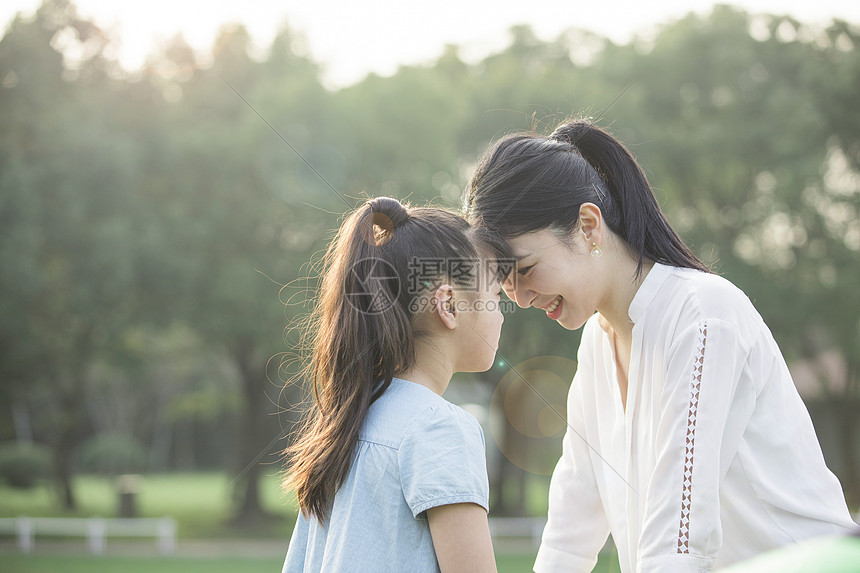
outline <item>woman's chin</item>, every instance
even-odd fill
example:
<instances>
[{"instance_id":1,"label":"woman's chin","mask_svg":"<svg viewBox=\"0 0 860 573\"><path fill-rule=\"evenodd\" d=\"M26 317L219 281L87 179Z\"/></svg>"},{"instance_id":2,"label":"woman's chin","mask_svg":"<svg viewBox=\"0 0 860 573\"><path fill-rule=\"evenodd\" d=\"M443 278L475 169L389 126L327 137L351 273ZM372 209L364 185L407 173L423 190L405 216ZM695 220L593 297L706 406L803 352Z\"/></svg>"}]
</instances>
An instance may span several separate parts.
<instances>
[{"instance_id":1,"label":"woman's chin","mask_svg":"<svg viewBox=\"0 0 860 573\"><path fill-rule=\"evenodd\" d=\"M571 320L571 317L562 316L556 321L559 325L568 330L577 330L583 327L586 321L587 320L576 320L578 319Z\"/></svg>"}]
</instances>

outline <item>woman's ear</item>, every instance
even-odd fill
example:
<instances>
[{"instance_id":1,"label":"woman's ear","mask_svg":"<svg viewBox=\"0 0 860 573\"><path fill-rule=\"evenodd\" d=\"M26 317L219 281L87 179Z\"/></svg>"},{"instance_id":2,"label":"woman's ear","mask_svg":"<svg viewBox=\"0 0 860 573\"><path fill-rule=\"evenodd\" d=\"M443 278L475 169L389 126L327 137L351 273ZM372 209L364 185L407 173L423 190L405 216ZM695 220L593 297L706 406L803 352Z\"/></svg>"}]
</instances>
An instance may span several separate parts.
<instances>
[{"instance_id":1,"label":"woman's ear","mask_svg":"<svg viewBox=\"0 0 860 573\"><path fill-rule=\"evenodd\" d=\"M453 287L447 284L442 284L433 294L433 301L434 311L440 318L442 322L447 328L452 330L456 328L457 324L457 316L455 295Z\"/></svg>"},{"instance_id":2,"label":"woman's ear","mask_svg":"<svg viewBox=\"0 0 860 573\"><path fill-rule=\"evenodd\" d=\"M601 243L603 232L603 221L602 214L598 206L592 203L587 202L580 205L579 216L579 228L589 249L593 243L599 246Z\"/></svg>"}]
</instances>

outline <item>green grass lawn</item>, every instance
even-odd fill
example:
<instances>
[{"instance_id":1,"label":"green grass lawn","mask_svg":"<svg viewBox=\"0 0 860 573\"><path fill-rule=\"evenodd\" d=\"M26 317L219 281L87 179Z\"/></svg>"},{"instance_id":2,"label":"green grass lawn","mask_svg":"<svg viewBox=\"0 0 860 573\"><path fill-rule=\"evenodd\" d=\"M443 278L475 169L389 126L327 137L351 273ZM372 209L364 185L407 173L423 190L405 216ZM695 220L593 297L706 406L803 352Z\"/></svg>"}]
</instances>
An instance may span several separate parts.
<instances>
[{"instance_id":1,"label":"green grass lawn","mask_svg":"<svg viewBox=\"0 0 860 573\"><path fill-rule=\"evenodd\" d=\"M261 480L261 499L263 507L277 519L262 529L244 530L226 526L230 516L232 491L228 474L213 472L197 472L148 475L143 478L137 504L142 517L154 517L171 516L178 520L180 538L197 538L249 536L289 537L296 516L292 497L282 497L277 477L267 476ZM70 513L62 510L54 489L44 484L29 490L19 490L0 485L0 517L14 517L24 515L33 517L62 516L88 517L93 516L111 517L117 514L118 499L113 480L104 477L83 475L75 478L74 485L79 507L78 512Z\"/></svg>"},{"instance_id":2,"label":"green grass lawn","mask_svg":"<svg viewBox=\"0 0 860 573\"><path fill-rule=\"evenodd\" d=\"M142 480L138 504L141 517L154 517L171 516L178 520L179 538L248 537L289 538L296 516L293 496L282 496L278 478L272 473L261 478L261 499L264 509L276 518L270 523L255 529L229 527L232 490L230 486L231 477L221 472L200 472L145 475ZM14 517L24 515L33 517L64 516L86 517L91 516L111 517L117 514L118 500L114 480L100 476L80 475L73 481L79 507L78 512L70 513L62 510L55 490L47 485L41 485L29 490L18 490L0 484L0 517ZM526 502L530 515L546 515L548 479L539 476L533 476L526 490Z\"/></svg>"},{"instance_id":3,"label":"green grass lawn","mask_svg":"<svg viewBox=\"0 0 860 573\"><path fill-rule=\"evenodd\" d=\"M223 558L218 559L190 558L168 558L152 557L148 558L67 556L27 556L0 553L0 560L3 564L1 569L6 573L52 573L61 571L65 573L142 573L146 572L171 573L271 573L280 571L283 563L283 557L275 558L246 559ZM498 573L521 573L530 571L534 560L534 554L497 556ZM602 556L594 571L598 573L618 573L617 560Z\"/></svg>"},{"instance_id":4,"label":"green grass lawn","mask_svg":"<svg viewBox=\"0 0 860 573\"><path fill-rule=\"evenodd\" d=\"M130 573L156 572L161 573L264 573L278 573L283 565L283 558L240 559L230 558L209 559L199 558L162 558L158 557L142 558L104 556L100 557L74 556L28 556L5 554L0 554L0 559L3 563L2 570L6 573L113 573L117 572Z\"/></svg>"},{"instance_id":5,"label":"green grass lawn","mask_svg":"<svg viewBox=\"0 0 860 573\"><path fill-rule=\"evenodd\" d=\"M142 517L173 516L179 523L180 549L183 539L284 539L284 552L295 520L294 500L281 494L278 481L274 475L264 477L261 483L261 496L264 509L276 517L268 526L253 530L228 527L231 508L230 478L225 473L209 472L146 475L142 480L138 506ZM111 541L108 539L108 555L97 557L81 554L86 542L82 537L78 551L71 555L59 555L54 552L40 551L40 540L36 537L36 555L22 555L11 549L0 552L0 570L4 573L45 573L59 571L71 573L154 572L213 573L242 571L247 573L280 571L285 555L269 555L256 558L219 557L131 557L111 554ZM78 476L74 483L80 510L72 514L62 511L54 490L46 485L23 491L0 485L0 517L31 516L115 516L117 509L117 494L112 479L95 476ZM496 553L499 573L529 572L536 552L513 553L502 551ZM546 480L537 480L527 488L527 504L535 516L546 511ZM595 572L614 573L618 571L616 557L602 556ZM154 551L154 540L140 540L141 546L151 545Z\"/></svg>"}]
</instances>

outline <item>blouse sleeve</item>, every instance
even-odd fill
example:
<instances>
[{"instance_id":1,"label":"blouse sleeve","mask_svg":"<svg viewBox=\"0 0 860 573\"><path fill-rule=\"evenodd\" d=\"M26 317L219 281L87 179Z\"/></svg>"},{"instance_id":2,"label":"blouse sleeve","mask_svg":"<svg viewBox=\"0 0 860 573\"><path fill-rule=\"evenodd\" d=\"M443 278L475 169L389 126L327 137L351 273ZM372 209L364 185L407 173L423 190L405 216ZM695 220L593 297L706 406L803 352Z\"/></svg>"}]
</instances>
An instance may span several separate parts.
<instances>
[{"instance_id":1,"label":"blouse sleeve","mask_svg":"<svg viewBox=\"0 0 860 573\"><path fill-rule=\"evenodd\" d=\"M727 421L737 393L748 351L741 340L734 325L717 319L707 319L692 325L677 335L667 355L667 372L661 398L661 409L656 438L655 463L645 500L645 518L638 548L637 570L641 573L661 571L698 572L711 570L722 543L719 491L721 476L720 459L731 459L737 451L741 436L734 432L725 433ZM744 406L742 415L751 410ZM755 394L741 392L743 397Z\"/></svg>"},{"instance_id":2,"label":"blouse sleeve","mask_svg":"<svg viewBox=\"0 0 860 573\"><path fill-rule=\"evenodd\" d=\"M582 412L581 386L585 377L582 359L585 353L580 351L580 364L569 391L567 409L568 413L567 428L563 441L562 455L553 473L550 484L548 518L534 567L535 573L590 572L596 564L598 554L605 543L609 533L609 528L599 494L586 436Z\"/></svg>"},{"instance_id":3,"label":"blouse sleeve","mask_svg":"<svg viewBox=\"0 0 860 573\"><path fill-rule=\"evenodd\" d=\"M488 510L489 489L483 433L479 424L473 416L453 405L433 405L414 421L412 427L402 441L398 450L398 460L404 497L415 518L423 517L425 510L438 506L459 503L474 503Z\"/></svg>"}]
</instances>

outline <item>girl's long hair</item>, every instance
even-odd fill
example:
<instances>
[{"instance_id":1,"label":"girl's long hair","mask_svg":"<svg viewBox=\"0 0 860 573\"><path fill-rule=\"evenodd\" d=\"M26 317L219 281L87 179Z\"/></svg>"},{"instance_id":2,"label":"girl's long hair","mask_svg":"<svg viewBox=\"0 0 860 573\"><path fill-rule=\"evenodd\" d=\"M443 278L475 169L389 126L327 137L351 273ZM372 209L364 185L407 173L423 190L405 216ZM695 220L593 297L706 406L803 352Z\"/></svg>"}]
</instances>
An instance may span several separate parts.
<instances>
[{"instance_id":1,"label":"girl's long hair","mask_svg":"<svg viewBox=\"0 0 860 573\"><path fill-rule=\"evenodd\" d=\"M464 209L470 221L506 238L510 238L546 228L569 234L577 227L580 205L589 201L599 207L609 228L626 242L638 262L636 275L640 275L644 257L665 264L710 272L706 265L692 253L669 224L659 207L644 172L624 145L607 132L584 120L573 120L562 123L548 136L532 133L517 133L501 138L480 159L466 193Z\"/></svg>"},{"instance_id":2,"label":"girl's long hair","mask_svg":"<svg viewBox=\"0 0 860 573\"><path fill-rule=\"evenodd\" d=\"M284 450L285 474L284 487L294 490L302 512L324 521L336 493L348 474L362 423L371 404L385 392L396 373L407 370L414 364L415 339L423 334L413 327L413 302L443 281L455 278L445 274L445 262L453 260L478 260L478 249L489 252L491 246L478 246L488 240L486 233L473 233L465 220L456 214L437 208L407 208L394 199L380 197L367 202L347 218L323 258L323 275L308 334L314 340L310 360L302 377L311 384L313 402L302 423L293 444Z\"/></svg>"}]
</instances>

